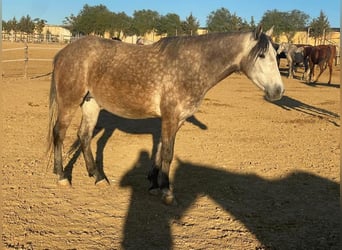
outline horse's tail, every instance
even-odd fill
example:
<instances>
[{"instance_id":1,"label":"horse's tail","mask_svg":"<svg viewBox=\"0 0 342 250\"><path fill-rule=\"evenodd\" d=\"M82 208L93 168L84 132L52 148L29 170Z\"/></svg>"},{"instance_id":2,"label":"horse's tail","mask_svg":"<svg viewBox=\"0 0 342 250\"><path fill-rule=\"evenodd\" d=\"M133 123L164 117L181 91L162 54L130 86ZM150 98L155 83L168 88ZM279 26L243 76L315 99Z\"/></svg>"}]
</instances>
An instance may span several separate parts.
<instances>
[{"instance_id":1,"label":"horse's tail","mask_svg":"<svg viewBox=\"0 0 342 250\"><path fill-rule=\"evenodd\" d=\"M49 98L49 123L48 127L47 144L47 152L51 157L51 153L53 148L54 136L54 132L53 132L55 125L57 121L58 108L58 104L56 98L57 98L55 78L54 76L54 72L52 72L52 73Z\"/></svg>"}]
</instances>

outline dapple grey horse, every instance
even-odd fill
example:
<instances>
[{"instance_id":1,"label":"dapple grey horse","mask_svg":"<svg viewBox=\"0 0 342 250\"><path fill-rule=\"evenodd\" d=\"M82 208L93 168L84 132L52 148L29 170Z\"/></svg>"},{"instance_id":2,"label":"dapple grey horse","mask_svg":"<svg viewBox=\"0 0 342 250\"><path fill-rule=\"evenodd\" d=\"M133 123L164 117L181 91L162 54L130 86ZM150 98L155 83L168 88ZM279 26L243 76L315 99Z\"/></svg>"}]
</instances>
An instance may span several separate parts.
<instances>
[{"instance_id":1,"label":"dapple grey horse","mask_svg":"<svg viewBox=\"0 0 342 250\"><path fill-rule=\"evenodd\" d=\"M279 100L285 91L276 60L276 52L273 48L269 38L271 32L263 33L260 25L254 32L216 33L201 36L165 38L154 44L141 46L90 36L78 40L68 45L55 56L50 91L48 147L49 151L54 153L54 171L58 176L60 185L70 185L70 178L63 168L62 148L67 129L76 110L81 106L82 112L82 120L79 128L78 135L89 176L95 177L95 184L107 183L107 179L104 173L97 165L94 159L91 148L91 140L100 110L104 109L121 117L135 119L142 119L156 117L161 117L161 136L154 163L148 177L151 183L150 191L160 190L165 203L172 205L174 198L169 186L169 171L174 152L174 145L177 132L186 119L194 114L198 109L208 90L234 72L241 71L264 92L266 99L272 101Z\"/></svg>"},{"instance_id":2,"label":"dapple grey horse","mask_svg":"<svg viewBox=\"0 0 342 250\"><path fill-rule=\"evenodd\" d=\"M283 52L286 54L286 59L287 57L289 67L288 72L288 78L293 78L293 76L295 68L295 64L298 64L305 63L303 51L304 51L303 47L297 47L296 45L288 43L281 43L278 48L277 53L278 55Z\"/></svg>"}]
</instances>

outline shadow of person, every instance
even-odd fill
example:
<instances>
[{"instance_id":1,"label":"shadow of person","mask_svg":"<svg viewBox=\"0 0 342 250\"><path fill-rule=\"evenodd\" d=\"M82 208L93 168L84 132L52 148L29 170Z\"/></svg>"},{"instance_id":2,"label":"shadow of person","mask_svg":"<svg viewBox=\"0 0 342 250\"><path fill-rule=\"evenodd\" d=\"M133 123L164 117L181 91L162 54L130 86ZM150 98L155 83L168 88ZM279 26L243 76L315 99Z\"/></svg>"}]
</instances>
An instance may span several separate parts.
<instances>
[{"instance_id":1,"label":"shadow of person","mask_svg":"<svg viewBox=\"0 0 342 250\"><path fill-rule=\"evenodd\" d=\"M140 155L139 159L121 180L120 185L131 189L130 204L124 227L124 237L122 245L123 249L174 249L173 237L171 229L172 222L181 218L185 213L196 201L198 197L205 195L220 205L222 209L236 218L260 241L260 249L339 249L339 185L321 177L303 172L295 172L281 179L268 180L256 175L247 175L233 173L216 169L212 166L198 165L178 160L174 180L175 193L178 203L178 207L170 207L162 204L160 198L149 195L147 191L146 172L151 163L148 153L143 151ZM236 228L221 228L219 232L215 227L215 233L220 234L217 238L222 240L225 236L227 231L234 231ZM224 249L224 240L220 243ZM195 226L201 226L200 221Z\"/></svg>"},{"instance_id":2,"label":"shadow of person","mask_svg":"<svg viewBox=\"0 0 342 250\"><path fill-rule=\"evenodd\" d=\"M159 118L137 119L126 119L115 115L105 110L101 110L96 126L93 133L93 138L102 131L104 131L99 139L98 138L95 159L95 160L100 172L104 175L103 155L105 146L113 134L117 129L124 132L131 134L148 134L152 135L152 140L151 159L153 160L157 151L159 141L161 133L161 121ZM75 140L67 154L72 156L67 163L64 170L67 177L72 184L72 173L74 165L81 153L80 144L79 140ZM207 129L206 125L200 121L194 116L189 117L186 121L203 130Z\"/></svg>"},{"instance_id":3,"label":"shadow of person","mask_svg":"<svg viewBox=\"0 0 342 250\"><path fill-rule=\"evenodd\" d=\"M131 190L130 205L127 214L124 227L124 238L122 244L123 249L172 249L172 238L170 225L170 221L177 216L179 208L173 207L168 207L162 203L160 197L150 195L147 190L149 184L147 180L146 175L152 163L147 151L142 151L136 164L127 173L120 182L120 186L125 187L129 187Z\"/></svg>"}]
</instances>

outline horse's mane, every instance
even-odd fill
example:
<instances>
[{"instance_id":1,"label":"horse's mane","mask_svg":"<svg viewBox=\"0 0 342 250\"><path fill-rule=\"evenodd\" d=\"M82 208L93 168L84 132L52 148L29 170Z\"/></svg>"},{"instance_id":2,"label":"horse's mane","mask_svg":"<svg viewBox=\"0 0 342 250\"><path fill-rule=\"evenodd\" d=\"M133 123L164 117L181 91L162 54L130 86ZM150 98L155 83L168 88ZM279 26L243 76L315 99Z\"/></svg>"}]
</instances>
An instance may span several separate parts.
<instances>
[{"instance_id":1,"label":"horse's mane","mask_svg":"<svg viewBox=\"0 0 342 250\"><path fill-rule=\"evenodd\" d=\"M169 50L173 51L184 45L190 44L193 46L197 44L203 44L204 41L211 42L217 40L223 40L221 39L228 36L232 36L238 34L247 33L245 32L223 32L219 33L212 33L200 35L190 36L183 36L165 37L161 39L153 45L156 47L161 51Z\"/></svg>"},{"instance_id":2,"label":"horse's mane","mask_svg":"<svg viewBox=\"0 0 342 250\"><path fill-rule=\"evenodd\" d=\"M176 52L180 47L189 44L196 47L196 44L203 44L204 41L207 41L209 43L214 41L221 40L226 37L246 34L251 32L244 32L238 31L240 32L231 32L211 33L202 35L190 36L184 36L166 37L161 39L157 42L152 45L158 48L160 52L166 51L170 53ZM257 56L264 54L268 50L270 38L265 34L261 33L257 43L252 49L248 57L252 60L256 60Z\"/></svg>"}]
</instances>

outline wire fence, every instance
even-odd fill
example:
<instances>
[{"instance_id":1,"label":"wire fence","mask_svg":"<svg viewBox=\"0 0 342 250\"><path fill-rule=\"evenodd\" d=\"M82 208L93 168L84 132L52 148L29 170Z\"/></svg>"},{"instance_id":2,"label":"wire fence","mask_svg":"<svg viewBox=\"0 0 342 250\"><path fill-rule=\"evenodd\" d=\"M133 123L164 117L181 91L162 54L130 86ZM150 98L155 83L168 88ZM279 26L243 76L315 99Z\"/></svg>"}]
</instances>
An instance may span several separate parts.
<instances>
[{"instance_id":1,"label":"wire fence","mask_svg":"<svg viewBox=\"0 0 342 250\"><path fill-rule=\"evenodd\" d=\"M52 63L54 56L58 51L66 45L37 44L30 44L30 47L26 41L25 43L19 43L17 44L24 44L24 46L12 48L8 48L2 49L2 78L7 77L14 77L12 76L24 77L25 79L32 78L36 78L40 76L45 76L49 75L52 70ZM335 60L335 65L340 65L340 47L336 45L337 49L337 54ZM13 44L11 41L11 47ZM45 64L49 62L49 65ZM29 63L34 62L36 63Z\"/></svg>"},{"instance_id":2,"label":"wire fence","mask_svg":"<svg viewBox=\"0 0 342 250\"><path fill-rule=\"evenodd\" d=\"M61 46L57 47L29 46L25 43L24 47L8 48L2 50L3 59L2 61L3 67L2 78L6 77L15 76L22 76L27 79L31 76L31 77L35 78L37 74L49 75L45 73L47 70L51 70L53 58L56 53L63 47ZM39 65L39 63L30 64L30 62L50 62L49 66L45 65ZM38 51L40 53L35 53L34 51ZM9 63L12 66L8 66Z\"/></svg>"},{"instance_id":3,"label":"wire fence","mask_svg":"<svg viewBox=\"0 0 342 250\"><path fill-rule=\"evenodd\" d=\"M37 43L70 43L73 38L71 35L64 34L62 33L58 35L50 34L27 34L23 32L6 32L2 31L2 41L18 42Z\"/></svg>"}]
</instances>

